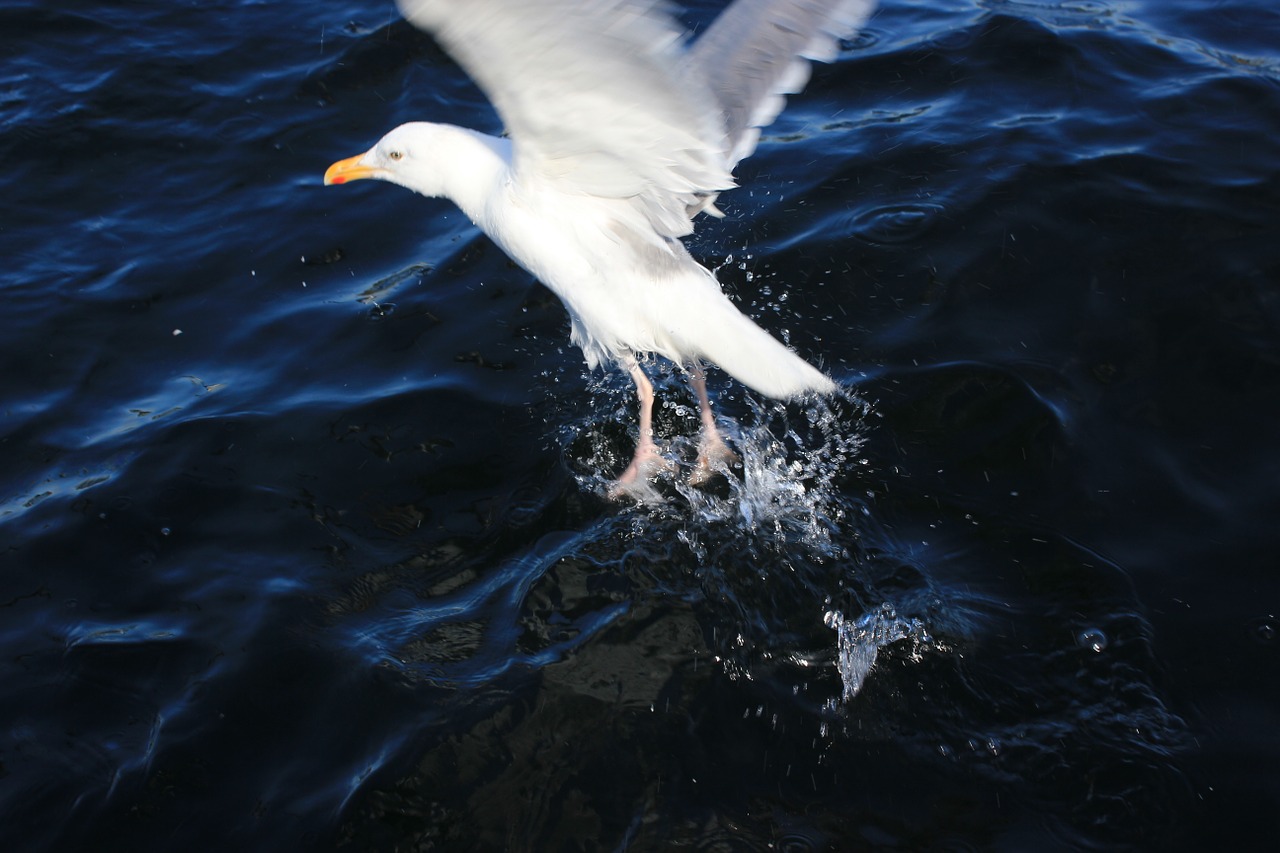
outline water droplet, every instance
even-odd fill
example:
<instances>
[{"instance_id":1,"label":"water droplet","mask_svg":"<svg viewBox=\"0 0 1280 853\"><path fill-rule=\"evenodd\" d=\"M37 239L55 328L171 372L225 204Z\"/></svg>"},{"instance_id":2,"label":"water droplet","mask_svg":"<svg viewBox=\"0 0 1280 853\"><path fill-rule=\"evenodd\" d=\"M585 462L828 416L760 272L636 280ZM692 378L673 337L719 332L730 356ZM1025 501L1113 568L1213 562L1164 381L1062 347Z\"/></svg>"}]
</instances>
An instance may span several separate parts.
<instances>
[{"instance_id":1,"label":"water droplet","mask_svg":"<svg viewBox=\"0 0 1280 853\"><path fill-rule=\"evenodd\" d=\"M1106 635L1101 629L1095 628L1087 628L1079 633L1076 638L1077 644L1083 648L1099 653L1107 648L1109 641Z\"/></svg>"},{"instance_id":2,"label":"water droplet","mask_svg":"<svg viewBox=\"0 0 1280 853\"><path fill-rule=\"evenodd\" d=\"M1266 617L1256 620L1249 626L1249 633L1253 640L1261 644L1270 644L1276 641L1277 637L1277 628L1273 617Z\"/></svg>"}]
</instances>

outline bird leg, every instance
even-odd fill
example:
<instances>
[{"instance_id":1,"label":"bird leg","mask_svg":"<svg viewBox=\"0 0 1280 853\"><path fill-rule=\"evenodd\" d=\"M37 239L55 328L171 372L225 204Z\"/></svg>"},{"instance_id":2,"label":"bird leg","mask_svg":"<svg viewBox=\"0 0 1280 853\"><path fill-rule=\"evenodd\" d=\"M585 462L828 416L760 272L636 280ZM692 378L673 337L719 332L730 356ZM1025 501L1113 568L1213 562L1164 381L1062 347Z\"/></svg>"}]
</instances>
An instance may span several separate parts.
<instances>
[{"instance_id":1,"label":"bird leg","mask_svg":"<svg viewBox=\"0 0 1280 853\"><path fill-rule=\"evenodd\" d=\"M647 377L634 358L627 358L624 362L636 386L639 403L639 439L632 461L615 482L609 492L610 497L639 496L648 488L646 481L660 471L669 469L672 465L659 453L653 438L652 425L652 406L654 399L653 387Z\"/></svg>"},{"instance_id":2,"label":"bird leg","mask_svg":"<svg viewBox=\"0 0 1280 853\"><path fill-rule=\"evenodd\" d=\"M704 484L713 477L717 470L722 470L739 461L739 457L726 445L716 425L706 387L705 374L700 363L694 361L689 367L689 381L698 399L700 412L701 428L697 464L689 479L690 484L696 486Z\"/></svg>"}]
</instances>

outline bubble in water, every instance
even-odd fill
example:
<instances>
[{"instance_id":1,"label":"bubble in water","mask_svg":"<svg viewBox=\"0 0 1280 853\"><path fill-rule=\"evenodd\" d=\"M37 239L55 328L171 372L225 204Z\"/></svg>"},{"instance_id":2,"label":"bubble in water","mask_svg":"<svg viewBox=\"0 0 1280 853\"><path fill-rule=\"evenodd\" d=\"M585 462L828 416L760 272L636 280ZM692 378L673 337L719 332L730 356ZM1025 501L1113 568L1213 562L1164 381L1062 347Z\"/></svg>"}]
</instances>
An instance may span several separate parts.
<instances>
[{"instance_id":1,"label":"bubble in water","mask_svg":"<svg viewBox=\"0 0 1280 853\"><path fill-rule=\"evenodd\" d=\"M1095 628L1087 628L1079 633L1076 639L1079 646L1097 653L1101 652L1107 648L1109 641L1106 635L1101 629Z\"/></svg>"}]
</instances>

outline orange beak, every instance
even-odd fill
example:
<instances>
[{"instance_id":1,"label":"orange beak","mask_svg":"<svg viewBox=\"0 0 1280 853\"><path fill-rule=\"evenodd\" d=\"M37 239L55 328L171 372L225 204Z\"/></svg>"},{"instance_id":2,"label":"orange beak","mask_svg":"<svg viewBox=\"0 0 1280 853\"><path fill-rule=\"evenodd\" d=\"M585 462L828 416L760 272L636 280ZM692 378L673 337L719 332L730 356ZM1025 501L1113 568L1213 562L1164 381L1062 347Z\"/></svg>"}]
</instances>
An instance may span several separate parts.
<instances>
[{"instance_id":1,"label":"orange beak","mask_svg":"<svg viewBox=\"0 0 1280 853\"><path fill-rule=\"evenodd\" d=\"M357 155L334 163L326 171L324 175L324 185L338 185L354 180L375 178L375 169L364 165L359 162L364 155Z\"/></svg>"}]
</instances>

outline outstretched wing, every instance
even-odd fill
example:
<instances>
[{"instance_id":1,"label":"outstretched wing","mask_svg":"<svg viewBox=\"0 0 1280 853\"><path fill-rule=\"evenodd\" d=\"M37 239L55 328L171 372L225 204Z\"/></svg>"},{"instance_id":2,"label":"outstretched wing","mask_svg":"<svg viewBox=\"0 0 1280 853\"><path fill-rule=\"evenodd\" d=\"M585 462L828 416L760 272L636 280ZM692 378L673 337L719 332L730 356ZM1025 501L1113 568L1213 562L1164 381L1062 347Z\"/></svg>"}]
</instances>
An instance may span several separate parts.
<instances>
[{"instance_id":1,"label":"outstretched wing","mask_svg":"<svg viewBox=\"0 0 1280 853\"><path fill-rule=\"evenodd\" d=\"M690 211L699 207L699 199L734 185L724 158L725 136L720 104L702 79L686 75L685 32L661 0L397 0L405 18L430 33L472 77L495 105L512 141L517 178L551 181L562 191L629 200L660 235L675 237L691 232Z\"/></svg>"},{"instance_id":2,"label":"outstretched wing","mask_svg":"<svg viewBox=\"0 0 1280 853\"><path fill-rule=\"evenodd\" d=\"M716 99L724 118L726 166L730 169L754 151L762 127L771 124L785 106L785 95L798 93L810 79L810 61L830 61L837 55L839 39L851 37L873 12L876 0L736 0L693 45L687 56L688 76L703 80Z\"/></svg>"}]
</instances>

